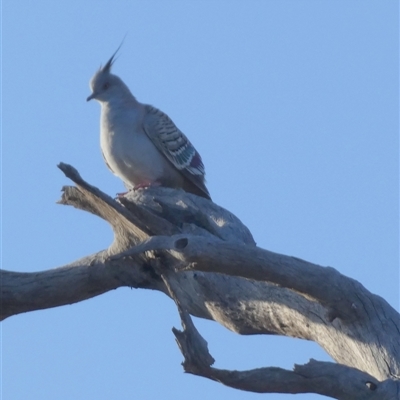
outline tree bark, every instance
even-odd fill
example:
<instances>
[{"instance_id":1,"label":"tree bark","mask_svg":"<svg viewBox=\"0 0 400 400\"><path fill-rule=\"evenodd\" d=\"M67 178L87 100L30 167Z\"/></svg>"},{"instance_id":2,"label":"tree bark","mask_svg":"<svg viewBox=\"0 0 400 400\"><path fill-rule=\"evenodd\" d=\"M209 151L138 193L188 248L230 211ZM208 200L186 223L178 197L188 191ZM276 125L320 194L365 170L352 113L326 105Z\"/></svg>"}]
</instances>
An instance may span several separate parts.
<instances>
[{"instance_id":1,"label":"tree bark","mask_svg":"<svg viewBox=\"0 0 400 400\"><path fill-rule=\"evenodd\" d=\"M296 258L274 253L257 247L249 230L231 213L208 200L179 190L158 187L134 192L115 200L84 181L73 167L62 163L58 166L77 186L64 188L60 204L71 205L99 216L109 222L114 232L114 240L109 248L64 266L47 271L32 273L1 271L1 319L21 313L78 302L122 286L159 290L175 300L182 321L183 331L173 330L185 360L183 364L185 371L214 380L238 389L263 393L316 393L337 399L400 399L400 316L384 299L371 293L358 282L341 274L333 268L319 266ZM193 324L190 315L213 320L240 334L275 334L316 341L337 363L311 361L290 371L279 368L264 368L248 371L231 371L212 368L213 358L208 352L206 341L199 334Z\"/></svg>"}]
</instances>

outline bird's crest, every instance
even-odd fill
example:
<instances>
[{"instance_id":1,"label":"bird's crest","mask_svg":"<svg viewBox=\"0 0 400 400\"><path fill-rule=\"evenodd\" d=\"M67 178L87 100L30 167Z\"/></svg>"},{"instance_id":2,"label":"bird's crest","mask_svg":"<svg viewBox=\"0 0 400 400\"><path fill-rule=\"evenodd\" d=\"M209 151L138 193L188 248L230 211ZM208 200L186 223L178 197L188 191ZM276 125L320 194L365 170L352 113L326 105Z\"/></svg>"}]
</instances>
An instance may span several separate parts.
<instances>
[{"instance_id":1,"label":"bird's crest","mask_svg":"<svg viewBox=\"0 0 400 400\"><path fill-rule=\"evenodd\" d=\"M104 66L105 67L100 67L100 70L103 72L110 73L112 65L113 65L116 59L115 58L116 55L122 46L126 37L126 35L125 35L117 49L111 57Z\"/></svg>"}]
</instances>

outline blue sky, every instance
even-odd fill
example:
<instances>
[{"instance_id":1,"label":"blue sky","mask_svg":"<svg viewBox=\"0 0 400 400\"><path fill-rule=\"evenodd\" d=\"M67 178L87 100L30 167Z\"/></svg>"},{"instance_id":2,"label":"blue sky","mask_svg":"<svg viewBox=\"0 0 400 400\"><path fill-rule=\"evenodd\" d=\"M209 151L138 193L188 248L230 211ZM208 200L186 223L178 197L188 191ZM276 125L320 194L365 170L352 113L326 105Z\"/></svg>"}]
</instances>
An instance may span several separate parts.
<instances>
[{"instance_id":1,"label":"blue sky","mask_svg":"<svg viewBox=\"0 0 400 400\"><path fill-rule=\"evenodd\" d=\"M166 112L201 152L207 173L208 187L214 201L233 212L249 227L260 247L335 268L358 281L398 309L399 301L399 7L397 1L286 0L264 1L68 1L3 1L2 19L2 267L9 270L33 272L57 267L107 247L113 239L109 226L97 217L57 204L62 186L71 184L55 166L61 161L74 165L86 180L112 196L124 187L105 167L99 148L99 105L86 102L89 80L101 63L105 63L127 34L113 71L125 81L140 101L150 103ZM94 399L200 399L209 398L252 399L260 395L242 392L182 372L182 359L170 328L180 324L173 302L160 293L141 290L120 289L78 304L11 317L2 323L2 400ZM241 337L210 321L194 320L206 340L219 368L244 369L266 366L290 368L311 358L330 360L317 345L293 339L267 336ZM272 394L264 398L287 400L294 396ZM316 399L321 397L306 394L295 399Z\"/></svg>"}]
</instances>

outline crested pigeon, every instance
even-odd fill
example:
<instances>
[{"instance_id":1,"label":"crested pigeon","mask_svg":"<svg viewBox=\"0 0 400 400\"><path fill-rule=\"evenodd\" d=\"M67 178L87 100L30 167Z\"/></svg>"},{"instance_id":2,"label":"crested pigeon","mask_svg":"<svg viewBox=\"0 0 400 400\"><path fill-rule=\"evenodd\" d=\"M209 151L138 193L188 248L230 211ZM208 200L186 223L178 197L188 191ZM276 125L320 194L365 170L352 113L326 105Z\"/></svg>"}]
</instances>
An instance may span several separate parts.
<instances>
[{"instance_id":1,"label":"crested pigeon","mask_svg":"<svg viewBox=\"0 0 400 400\"><path fill-rule=\"evenodd\" d=\"M158 109L150 105L143 104L136 100L127 86L119 77L111 73L111 69L117 50L108 61L108 62L95 73L90 82L91 93L87 100L96 99L101 105L100 141L103 157L109 169L122 180L129 189L136 189L156 185L182 189L188 192L210 199L210 195L205 185L205 170L201 157L192 144L167 115Z\"/></svg>"}]
</instances>

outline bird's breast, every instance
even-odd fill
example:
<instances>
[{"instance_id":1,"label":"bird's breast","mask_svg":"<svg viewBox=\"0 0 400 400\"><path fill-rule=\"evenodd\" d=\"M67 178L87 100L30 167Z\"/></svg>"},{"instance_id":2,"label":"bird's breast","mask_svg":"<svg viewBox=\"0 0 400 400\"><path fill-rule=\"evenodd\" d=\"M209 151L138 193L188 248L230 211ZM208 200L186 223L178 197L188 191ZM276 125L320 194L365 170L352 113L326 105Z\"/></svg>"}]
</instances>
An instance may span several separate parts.
<instances>
[{"instance_id":1,"label":"bird's breast","mask_svg":"<svg viewBox=\"0 0 400 400\"><path fill-rule=\"evenodd\" d=\"M101 122L101 147L105 160L115 175L119 176L128 186L134 186L144 182L149 182L162 181L167 172L171 167L169 162L161 154L154 145L142 128L141 119L135 112L117 112L111 110L102 115Z\"/></svg>"}]
</instances>

